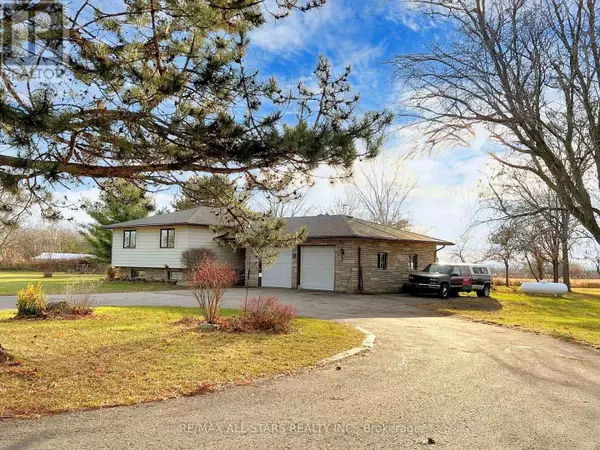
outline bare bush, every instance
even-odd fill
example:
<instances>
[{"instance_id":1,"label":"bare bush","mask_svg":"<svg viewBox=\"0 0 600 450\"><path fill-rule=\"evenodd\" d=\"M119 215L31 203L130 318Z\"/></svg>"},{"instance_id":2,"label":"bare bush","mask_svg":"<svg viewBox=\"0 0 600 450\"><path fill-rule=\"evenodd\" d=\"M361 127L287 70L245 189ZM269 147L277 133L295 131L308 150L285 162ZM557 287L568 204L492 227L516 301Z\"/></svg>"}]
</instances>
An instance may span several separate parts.
<instances>
[{"instance_id":1,"label":"bare bush","mask_svg":"<svg viewBox=\"0 0 600 450\"><path fill-rule=\"evenodd\" d=\"M65 299L67 303L71 308L74 314L87 314L91 313L94 306L96 306L96 301L92 295L98 290L102 283L99 281L82 280L71 283L65 286Z\"/></svg>"},{"instance_id":2,"label":"bare bush","mask_svg":"<svg viewBox=\"0 0 600 450\"><path fill-rule=\"evenodd\" d=\"M197 266L202 263L206 260L210 260L214 259L215 255L213 251L209 249L199 248L190 248L181 253L181 262L184 267L189 270L193 269Z\"/></svg>"},{"instance_id":3,"label":"bare bush","mask_svg":"<svg viewBox=\"0 0 600 450\"><path fill-rule=\"evenodd\" d=\"M240 320L241 324L241 329L252 331L262 331L285 332L290 331L292 321L295 316L295 312L291 305L281 304L275 296L260 296L259 297L250 299L243 301Z\"/></svg>"},{"instance_id":4,"label":"bare bush","mask_svg":"<svg viewBox=\"0 0 600 450\"><path fill-rule=\"evenodd\" d=\"M215 324L220 314L220 306L223 295L226 289L232 287L235 283L237 279L237 275L230 264L209 259L206 259L190 272L188 281L193 293L197 300L199 305L203 311L205 321L211 324Z\"/></svg>"}]
</instances>

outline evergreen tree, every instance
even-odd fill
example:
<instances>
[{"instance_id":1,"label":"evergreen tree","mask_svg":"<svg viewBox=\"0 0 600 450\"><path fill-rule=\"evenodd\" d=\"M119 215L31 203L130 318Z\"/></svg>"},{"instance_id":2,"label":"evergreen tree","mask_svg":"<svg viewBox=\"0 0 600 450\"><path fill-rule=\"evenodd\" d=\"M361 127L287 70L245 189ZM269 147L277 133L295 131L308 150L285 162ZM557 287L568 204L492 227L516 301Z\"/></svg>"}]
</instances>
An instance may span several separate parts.
<instances>
[{"instance_id":1,"label":"evergreen tree","mask_svg":"<svg viewBox=\"0 0 600 450\"><path fill-rule=\"evenodd\" d=\"M237 179L236 184L249 192L258 189L278 195L296 178L309 178L320 165L349 168L357 157L372 157L378 152L393 115L386 111L366 111L360 108L360 97L350 88L351 67L336 73L324 56L318 59L312 82L297 84L287 91L276 80L249 69L245 61L251 33L270 19L283 20L292 12L299 14L323 6L327 0L278 0L267 9L262 0L126 0L122 2L80 2L79 7L60 9L60 2L34 1L12 3L14 17L30 17L47 12L55 19L50 31L39 26L14 36L15 54L31 51L27 39L35 38L36 48L44 49L42 63L64 50L58 66L65 74L48 85L29 79L39 72L32 65L37 58L28 58L30 66L7 59L0 62L0 108L0 149L0 172L0 185L36 189L36 197L42 187L52 192L52 186L115 178L164 186L182 185L183 173L207 176L225 175ZM0 20L0 34L12 31L2 29L13 22ZM31 80L36 89L25 88Z\"/></svg>"},{"instance_id":2,"label":"evergreen tree","mask_svg":"<svg viewBox=\"0 0 600 450\"><path fill-rule=\"evenodd\" d=\"M138 219L146 217L155 210L155 204L144 189L124 180L118 179L103 184L99 200L95 202L84 202L83 206L94 222L83 226L82 233L90 244L93 253L99 260L110 263L111 259L112 247L112 231L102 227L115 223Z\"/></svg>"}]
</instances>

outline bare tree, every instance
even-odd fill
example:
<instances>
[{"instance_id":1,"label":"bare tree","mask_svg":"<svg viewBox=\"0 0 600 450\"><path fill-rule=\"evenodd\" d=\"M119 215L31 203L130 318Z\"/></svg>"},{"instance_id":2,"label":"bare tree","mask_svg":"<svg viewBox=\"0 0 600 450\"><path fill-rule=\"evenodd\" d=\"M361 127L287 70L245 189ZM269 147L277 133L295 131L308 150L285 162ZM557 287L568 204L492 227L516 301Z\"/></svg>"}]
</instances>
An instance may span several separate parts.
<instances>
[{"instance_id":1,"label":"bare tree","mask_svg":"<svg viewBox=\"0 0 600 450\"><path fill-rule=\"evenodd\" d=\"M513 262L517 255L520 249L518 235L519 237L519 228L516 222L503 224L488 236L488 240L490 244L490 248L486 254L485 259L502 262L505 269L505 278L506 286L509 286L510 279L509 270L511 262Z\"/></svg>"},{"instance_id":2,"label":"bare tree","mask_svg":"<svg viewBox=\"0 0 600 450\"><path fill-rule=\"evenodd\" d=\"M501 145L504 151L491 155L505 167L532 174L557 195L564 208L582 224L596 241L600 243L600 225L597 218L600 213L600 123L598 109L600 102L600 53L598 1L534 0L414 0L428 15L444 18L451 38L434 42L425 53L402 54L395 58L396 75L409 91L403 114L414 119L411 124L420 130L419 137L428 149L451 143L463 145L467 143L475 126L483 126L491 138Z\"/></svg>"},{"instance_id":3,"label":"bare tree","mask_svg":"<svg viewBox=\"0 0 600 450\"><path fill-rule=\"evenodd\" d=\"M307 201L307 192L302 193L298 193L287 196L274 196L266 193L263 198L257 200L258 208L277 218L294 217L305 215L309 213L314 207Z\"/></svg>"},{"instance_id":4,"label":"bare tree","mask_svg":"<svg viewBox=\"0 0 600 450\"><path fill-rule=\"evenodd\" d=\"M349 180L343 197L336 199L330 211L360 217L387 226L399 229L408 228L409 220L406 210L406 201L417 185L416 181L407 176L402 158L383 155L377 158L363 162Z\"/></svg>"},{"instance_id":5,"label":"bare tree","mask_svg":"<svg viewBox=\"0 0 600 450\"><path fill-rule=\"evenodd\" d=\"M536 234L536 229L533 223L522 219L523 220L518 221L519 235L515 238L518 252L522 255L531 274L538 282L544 279L545 267L546 259L540 243L539 235Z\"/></svg>"},{"instance_id":6,"label":"bare tree","mask_svg":"<svg viewBox=\"0 0 600 450\"><path fill-rule=\"evenodd\" d=\"M7 243L15 231L29 214L29 207L31 203L30 199L20 192L10 192L6 190L0 190L0 258L6 250Z\"/></svg>"},{"instance_id":7,"label":"bare tree","mask_svg":"<svg viewBox=\"0 0 600 450\"><path fill-rule=\"evenodd\" d=\"M343 194L337 196L334 200L332 205L324 211L326 214L339 215L353 216L357 216L357 217L361 215L361 205L359 200L357 196L353 195L352 189L346 187Z\"/></svg>"},{"instance_id":8,"label":"bare tree","mask_svg":"<svg viewBox=\"0 0 600 450\"><path fill-rule=\"evenodd\" d=\"M563 281L570 287L569 262L570 249L582 236L581 227L565 207L556 193L533 175L510 169L502 169L489 178L487 186L481 194L481 205L492 212L492 220L507 221L518 221L522 229L521 238L523 255L535 278L544 278L543 267L545 262L552 264L553 280L559 282L559 266L562 262Z\"/></svg>"},{"instance_id":9,"label":"bare tree","mask_svg":"<svg viewBox=\"0 0 600 450\"><path fill-rule=\"evenodd\" d=\"M600 275L600 250L599 252L597 248L592 252L586 252L585 257L586 260L592 263L597 274Z\"/></svg>"},{"instance_id":10,"label":"bare tree","mask_svg":"<svg viewBox=\"0 0 600 450\"><path fill-rule=\"evenodd\" d=\"M455 244L449 252L451 256L459 260L460 262L465 263L472 259L470 250L469 249L469 245L472 239L471 235L470 230L465 230L456 240Z\"/></svg>"}]
</instances>

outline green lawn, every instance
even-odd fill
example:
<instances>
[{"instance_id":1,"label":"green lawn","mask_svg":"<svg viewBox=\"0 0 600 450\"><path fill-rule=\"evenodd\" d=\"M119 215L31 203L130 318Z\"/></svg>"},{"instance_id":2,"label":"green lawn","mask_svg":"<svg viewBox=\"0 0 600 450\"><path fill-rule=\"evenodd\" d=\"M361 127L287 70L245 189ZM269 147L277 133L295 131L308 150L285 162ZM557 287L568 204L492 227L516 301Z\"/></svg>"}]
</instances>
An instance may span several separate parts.
<instances>
[{"instance_id":1,"label":"green lawn","mask_svg":"<svg viewBox=\"0 0 600 450\"><path fill-rule=\"evenodd\" d=\"M62 273L57 272L50 278L44 278L42 273L38 272L0 272L0 295L16 295L19 290L25 287L31 282L36 284L41 281L46 293L51 294L59 294L64 293L64 285L77 281L99 281L105 277L99 274L85 275ZM163 290L182 289L185 287L179 286L175 286L162 283L139 283L117 282L109 282L98 285L97 293L120 292L150 291Z\"/></svg>"},{"instance_id":2,"label":"green lawn","mask_svg":"<svg viewBox=\"0 0 600 450\"><path fill-rule=\"evenodd\" d=\"M445 314L454 314L467 317L476 320L482 320L512 326L518 326L530 330L553 335L562 338L590 344L600 348L600 289L577 289L572 293L562 297L531 295L523 294L501 286L488 298L479 298L475 296L463 296L445 301L436 301L423 306Z\"/></svg>"},{"instance_id":3,"label":"green lawn","mask_svg":"<svg viewBox=\"0 0 600 450\"><path fill-rule=\"evenodd\" d=\"M292 334L234 333L216 331L199 331L197 326L177 324L184 316L200 317L199 308L157 307L98 307L93 317L76 320L10 320L15 311L0 311L0 342L11 357L12 364L0 364L0 417L13 415L27 417L64 411L132 404L206 392L226 383L245 384L255 378L290 372L313 364L332 355L360 344L363 334L348 326L323 320L304 318L295 319ZM233 315L235 310L224 310L223 315Z\"/></svg>"}]
</instances>

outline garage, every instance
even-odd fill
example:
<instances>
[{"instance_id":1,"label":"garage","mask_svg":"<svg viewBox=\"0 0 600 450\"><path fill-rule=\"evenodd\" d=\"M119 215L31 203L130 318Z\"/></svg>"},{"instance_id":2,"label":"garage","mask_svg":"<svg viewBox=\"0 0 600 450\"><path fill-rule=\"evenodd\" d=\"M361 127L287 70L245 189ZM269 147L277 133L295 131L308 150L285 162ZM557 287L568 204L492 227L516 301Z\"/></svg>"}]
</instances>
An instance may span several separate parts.
<instances>
[{"instance_id":1,"label":"garage","mask_svg":"<svg viewBox=\"0 0 600 450\"><path fill-rule=\"evenodd\" d=\"M335 282L335 247L331 246L301 246L301 266L300 287L303 289L308 289L334 291Z\"/></svg>"},{"instance_id":2,"label":"garage","mask_svg":"<svg viewBox=\"0 0 600 450\"><path fill-rule=\"evenodd\" d=\"M263 267L263 273L262 286L267 287L273 287L292 288L292 250L288 248L280 249L278 259L271 265L267 267Z\"/></svg>"}]
</instances>

